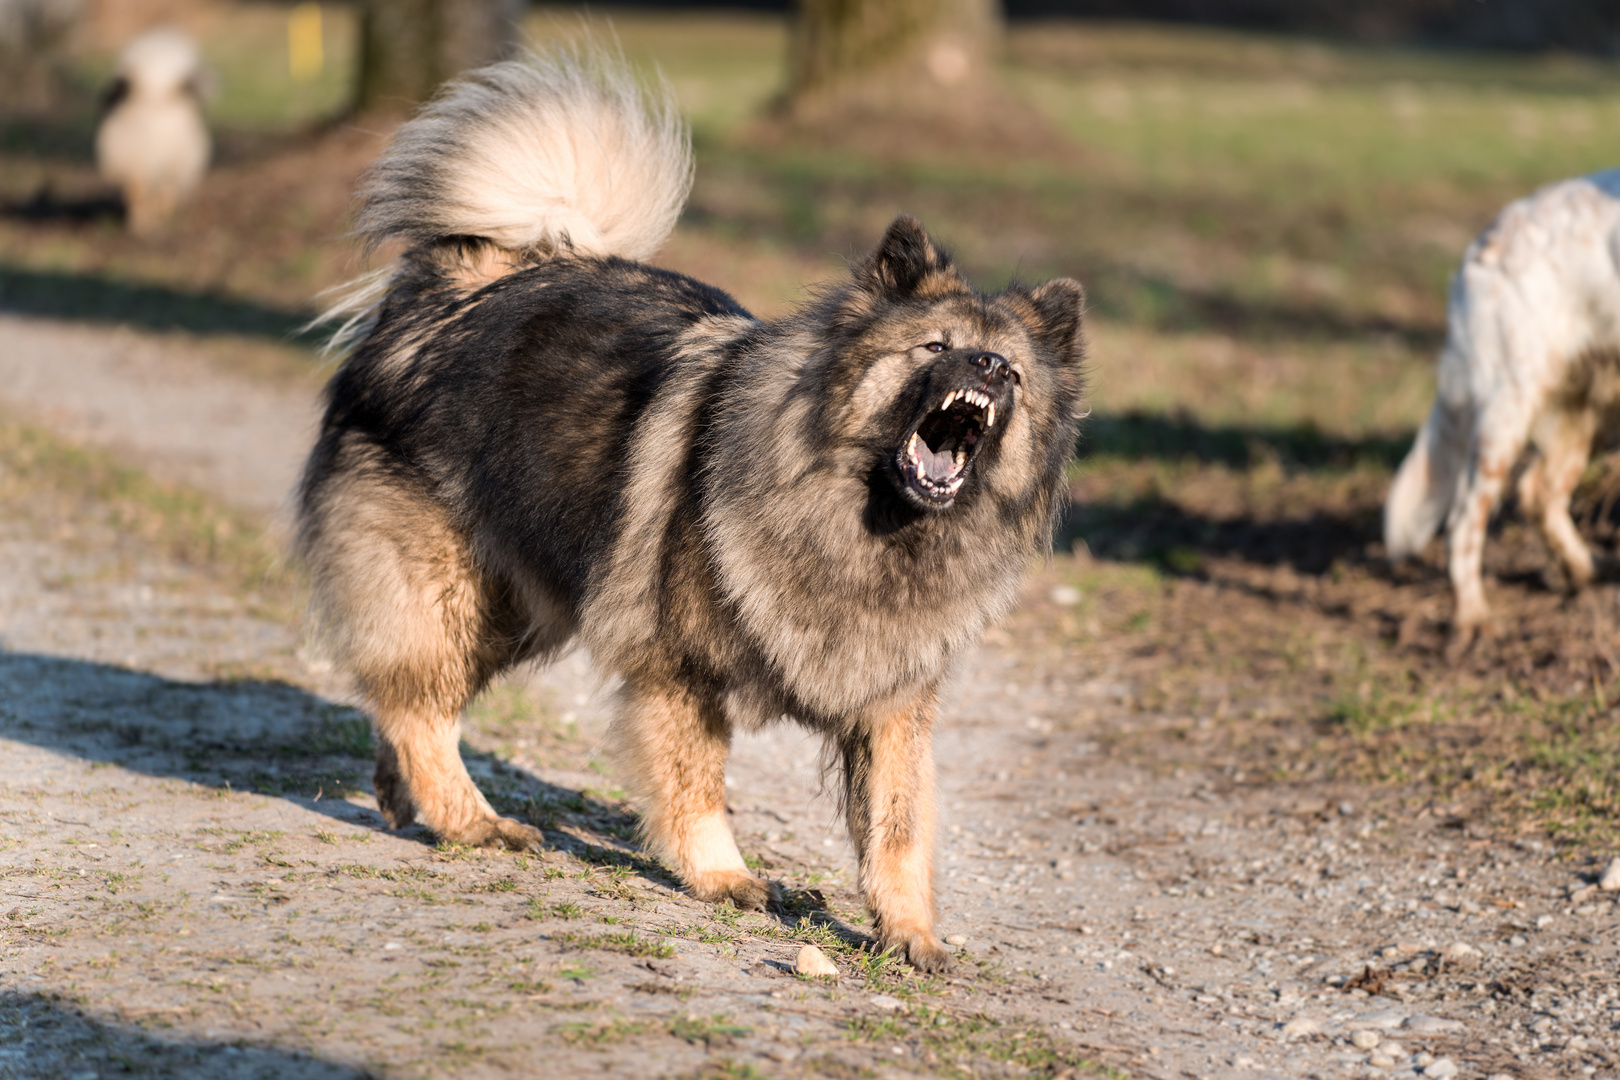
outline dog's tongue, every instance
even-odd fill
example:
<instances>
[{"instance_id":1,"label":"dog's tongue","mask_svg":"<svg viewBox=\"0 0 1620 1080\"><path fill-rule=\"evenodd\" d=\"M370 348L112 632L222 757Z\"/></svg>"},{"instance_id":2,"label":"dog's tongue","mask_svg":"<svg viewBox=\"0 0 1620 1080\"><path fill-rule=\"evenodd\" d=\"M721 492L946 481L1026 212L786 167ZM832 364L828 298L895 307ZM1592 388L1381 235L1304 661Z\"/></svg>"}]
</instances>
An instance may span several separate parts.
<instances>
[{"instance_id":1,"label":"dog's tongue","mask_svg":"<svg viewBox=\"0 0 1620 1080\"><path fill-rule=\"evenodd\" d=\"M954 455L948 451L933 452L920 438L917 450L918 469L919 474L935 481L948 481L954 473L955 463Z\"/></svg>"}]
</instances>

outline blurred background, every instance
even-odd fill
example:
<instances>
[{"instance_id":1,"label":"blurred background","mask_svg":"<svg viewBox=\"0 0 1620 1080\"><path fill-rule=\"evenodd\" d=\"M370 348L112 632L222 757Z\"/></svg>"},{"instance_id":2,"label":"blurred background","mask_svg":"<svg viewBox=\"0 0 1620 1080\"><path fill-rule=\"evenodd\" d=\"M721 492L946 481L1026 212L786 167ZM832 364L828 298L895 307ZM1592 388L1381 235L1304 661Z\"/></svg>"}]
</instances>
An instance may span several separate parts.
<instances>
[{"instance_id":1,"label":"blurred background","mask_svg":"<svg viewBox=\"0 0 1620 1080\"><path fill-rule=\"evenodd\" d=\"M803 0L803 4L529 6L514 0L380 0L353 4L210 0L0 0L0 312L203 337L245 372L315 371L322 361L302 327L323 291L367 269L344 238L351 185L402 116L444 77L492 56L587 34L618 41L633 63L667 77L693 125L699 170L691 203L660 262L728 289L760 316L782 313L874 241L895 213L917 213L981 287L1072 274L1089 288L1093 400L1058 547L1066 597L1044 625L1093 672L1140 672L1153 690L1133 707L1172 716L1226 715L1232 691L1208 687L1211 670L1251 687L1235 744L1258 743L1297 719L1291 745L1348 737L1370 755L1369 775L1512 787L1536 799L1535 768L1567 780L1557 813L1596 828L1617 817L1620 752L1601 687L1620 673L1597 615L1571 614L1537 538L1511 522L1486 550L1513 632L1457 666L1442 659L1449 595L1440 561L1400 574L1384 565L1376 538L1384 491L1432 397L1449 277L1468 243L1505 203L1549 181L1620 164L1620 7L1597 0L1014 0ZM101 96L126 43L157 24L184 30L201 48L200 100L213 138L213 167L166 229L134 237L92 154ZM1582 528L1608 543L1619 482L1600 458L1576 497ZM1578 705L1525 715L1525 686ZM1409 733L1420 722L1429 733L1417 765ZM1600 622L1617 617L1610 588Z\"/></svg>"}]
</instances>

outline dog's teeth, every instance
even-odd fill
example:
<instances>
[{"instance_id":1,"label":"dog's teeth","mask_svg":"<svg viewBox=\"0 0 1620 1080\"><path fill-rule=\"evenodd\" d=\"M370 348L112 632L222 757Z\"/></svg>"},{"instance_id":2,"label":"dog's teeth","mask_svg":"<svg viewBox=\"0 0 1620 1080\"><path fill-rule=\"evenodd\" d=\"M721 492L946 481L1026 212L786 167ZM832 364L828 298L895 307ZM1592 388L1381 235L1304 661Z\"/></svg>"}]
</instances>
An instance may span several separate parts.
<instances>
[{"instance_id":1,"label":"dog's teeth","mask_svg":"<svg viewBox=\"0 0 1620 1080\"><path fill-rule=\"evenodd\" d=\"M957 391L953 391L948 393L941 407L943 409L948 409L952 404L961 394Z\"/></svg>"},{"instance_id":2,"label":"dog's teeth","mask_svg":"<svg viewBox=\"0 0 1620 1080\"><path fill-rule=\"evenodd\" d=\"M955 461L956 469L959 471L965 467L966 455L964 451L958 450L955 455Z\"/></svg>"},{"instance_id":3,"label":"dog's teeth","mask_svg":"<svg viewBox=\"0 0 1620 1080\"><path fill-rule=\"evenodd\" d=\"M918 462L917 446L918 440L918 435L914 432L907 445L906 451L908 456L914 463Z\"/></svg>"},{"instance_id":4,"label":"dog's teeth","mask_svg":"<svg viewBox=\"0 0 1620 1080\"><path fill-rule=\"evenodd\" d=\"M992 402L988 407L986 427L988 428L993 426L995 422L995 406Z\"/></svg>"}]
</instances>

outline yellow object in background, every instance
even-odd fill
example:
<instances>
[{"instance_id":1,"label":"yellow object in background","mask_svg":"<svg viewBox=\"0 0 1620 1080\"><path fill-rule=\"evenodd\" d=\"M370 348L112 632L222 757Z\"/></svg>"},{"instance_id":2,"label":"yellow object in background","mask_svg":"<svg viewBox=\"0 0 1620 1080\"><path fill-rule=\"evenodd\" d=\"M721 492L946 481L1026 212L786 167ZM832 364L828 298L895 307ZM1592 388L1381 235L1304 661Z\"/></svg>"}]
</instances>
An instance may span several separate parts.
<instances>
[{"instance_id":1,"label":"yellow object in background","mask_svg":"<svg viewBox=\"0 0 1620 1080\"><path fill-rule=\"evenodd\" d=\"M314 2L303 2L293 7L288 18L288 56L289 74L293 80L303 82L313 80L321 73L324 61L321 4Z\"/></svg>"}]
</instances>

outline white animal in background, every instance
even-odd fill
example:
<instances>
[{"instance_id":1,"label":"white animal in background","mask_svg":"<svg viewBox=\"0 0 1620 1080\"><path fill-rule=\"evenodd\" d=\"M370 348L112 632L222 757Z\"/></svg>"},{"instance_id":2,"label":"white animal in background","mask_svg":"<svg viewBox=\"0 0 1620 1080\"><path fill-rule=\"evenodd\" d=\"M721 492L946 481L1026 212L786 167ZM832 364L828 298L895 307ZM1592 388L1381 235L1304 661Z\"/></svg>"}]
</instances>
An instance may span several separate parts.
<instances>
[{"instance_id":1,"label":"white animal in background","mask_svg":"<svg viewBox=\"0 0 1620 1080\"><path fill-rule=\"evenodd\" d=\"M1392 560L1419 554L1444 519L1448 533L1449 571L1457 603L1453 627L1459 639L1470 641L1489 613L1480 572L1486 528L1511 473L1528 447L1534 452L1517 485L1521 508L1536 521L1575 587L1593 579L1593 559L1569 515L1569 499L1588 462L1595 441L1620 431L1620 169L1552 184L1508 205L1469 248L1450 290L1447 341L1440 357L1438 394L1429 415L1394 480L1385 508L1385 546Z\"/></svg>"},{"instance_id":2,"label":"white animal in background","mask_svg":"<svg viewBox=\"0 0 1620 1080\"><path fill-rule=\"evenodd\" d=\"M122 188L131 231L146 236L161 229L181 202L197 187L207 169L211 150L209 134L202 114L198 84L201 69L199 55L191 39L176 30L159 29L147 32L128 45L119 59L115 80L106 94L106 111L96 136L96 158L103 177Z\"/></svg>"}]
</instances>

